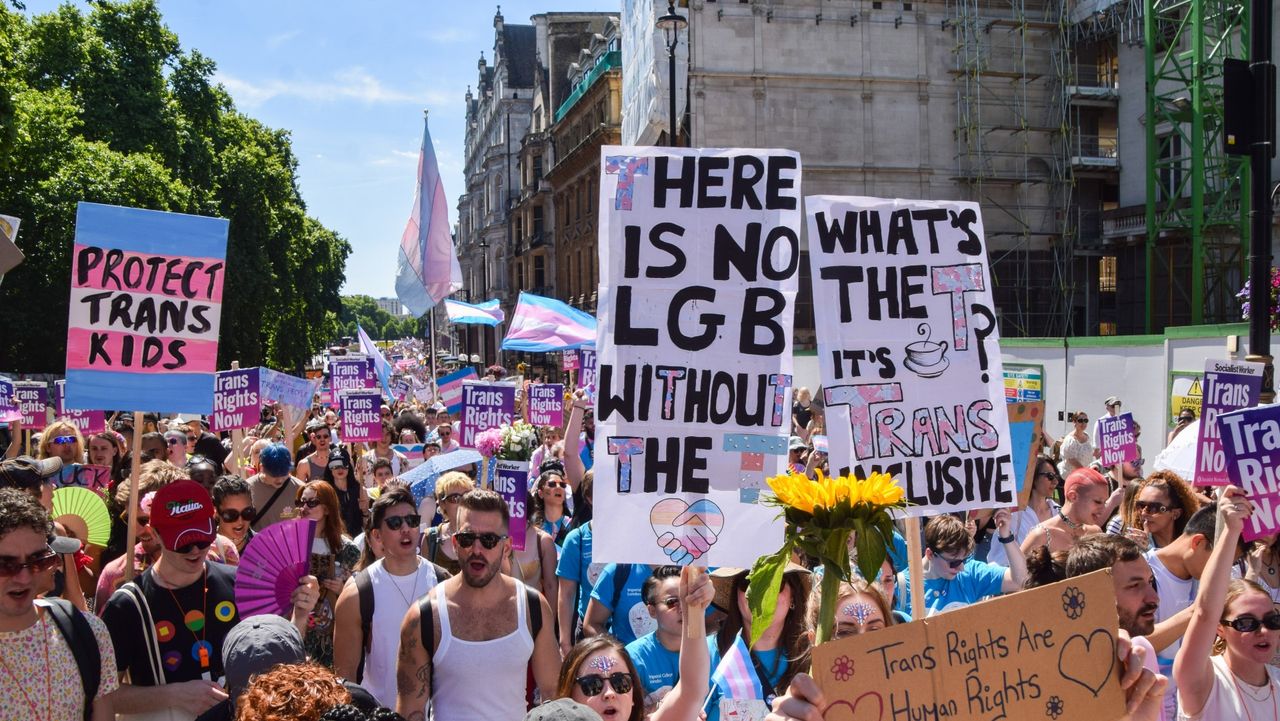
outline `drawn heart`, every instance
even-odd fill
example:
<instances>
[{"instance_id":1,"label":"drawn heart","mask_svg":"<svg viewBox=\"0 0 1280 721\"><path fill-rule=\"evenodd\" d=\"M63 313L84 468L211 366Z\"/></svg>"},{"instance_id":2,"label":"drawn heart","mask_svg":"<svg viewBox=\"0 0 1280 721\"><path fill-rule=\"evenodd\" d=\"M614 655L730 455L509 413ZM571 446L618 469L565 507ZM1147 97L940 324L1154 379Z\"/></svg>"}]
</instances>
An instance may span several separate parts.
<instances>
[{"instance_id":1,"label":"drawn heart","mask_svg":"<svg viewBox=\"0 0 1280 721\"><path fill-rule=\"evenodd\" d=\"M842 700L831 703L823 715L824 721L882 721L884 712L884 700L878 691L867 691L856 698L852 703L846 700ZM869 697L873 700L868 703L868 710L879 707L874 716L865 713L861 718L855 715L860 703Z\"/></svg>"},{"instance_id":2,"label":"drawn heart","mask_svg":"<svg viewBox=\"0 0 1280 721\"><path fill-rule=\"evenodd\" d=\"M713 502L703 499L687 504L680 498L667 498L654 505L650 513L651 526L657 538L657 542L674 564L685 565L704 556L715 543L724 525L724 517L720 508Z\"/></svg>"},{"instance_id":3,"label":"drawn heart","mask_svg":"<svg viewBox=\"0 0 1280 721\"><path fill-rule=\"evenodd\" d=\"M1090 691L1096 699L1110 678L1116 662L1115 639L1109 630L1098 628L1088 635L1075 634L1067 638L1060 649L1058 664L1059 673L1065 679L1075 683Z\"/></svg>"}]
</instances>

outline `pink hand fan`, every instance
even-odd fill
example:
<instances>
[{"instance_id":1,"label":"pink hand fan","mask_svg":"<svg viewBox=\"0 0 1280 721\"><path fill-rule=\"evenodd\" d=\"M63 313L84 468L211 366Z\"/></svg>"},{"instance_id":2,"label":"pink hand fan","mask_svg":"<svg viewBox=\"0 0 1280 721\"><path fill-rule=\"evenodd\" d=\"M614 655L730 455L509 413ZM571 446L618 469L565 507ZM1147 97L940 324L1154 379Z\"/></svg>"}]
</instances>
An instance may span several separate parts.
<instances>
[{"instance_id":1,"label":"pink hand fan","mask_svg":"<svg viewBox=\"0 0 1280 721\"><path fill-rule=\"evenodd\" d=\"M235 583L236 602L241 619L260 614L275 614L288 618L291 614L290 597L301 579L309 573L312 544L316 531L317 521L306 519L292 519L278 522L267 527L253 536L241 556Z\"/></svg>"}]
</instances>

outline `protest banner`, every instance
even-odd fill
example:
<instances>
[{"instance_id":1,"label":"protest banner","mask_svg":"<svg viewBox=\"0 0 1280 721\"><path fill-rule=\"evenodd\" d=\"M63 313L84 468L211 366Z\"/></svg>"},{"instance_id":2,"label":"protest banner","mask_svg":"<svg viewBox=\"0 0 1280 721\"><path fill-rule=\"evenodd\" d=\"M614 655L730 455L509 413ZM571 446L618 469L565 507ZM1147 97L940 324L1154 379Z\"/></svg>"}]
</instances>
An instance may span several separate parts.
<instances>
[{"instance_id":1,"label":"protest banner","mask_svg":"<svg viewBox=\"0 0 1280 721\"><path fill-rule=\"evenodd\" d=\"M380 412L382 401L381 394L376 390L362 390L345 391L338 393L340 428L340 438L343 443L362 442L379 442L382 437L382 430Z\"/></svg>"},{"instance_id":2,"label":"protest banner","mask_svg":"<svg viewBox=\"0 0 1280 721\"><path fill-rule=\"evenodd\" d=\"M564 384L534 384L529 387L529 423L536 426L542 426L549 425L559 427L563 425L564 397Z\"/></svg>"},{"instance_id":3,"label":"protest banner","mask_svg":"<svg viewBox=\"0 0 1280 721\"><path fill-rule=\"evenodd\" d=\"M1029 501L1031 489L1035 479L1036 459L1039 454L1041 437L1043 432L1044 401L1030 402L1006 403L1010 434L1012 474L1017 484L1017 508L1025 508Z\"/></svg>"},{"instance_id":4,"label":"protest banner","mask_svg":"<svg viewBox=\"0 0 1280 721\"><path fill-rule=\"evenodd\" d=\"M461 415L459 421L459 442L462 447L474 448L475 437L479 432L513 422L516 394L516 387L512 384L472 381L462 383L461 400Z\"/></svg>"},{"instance_id":5,"label":"protest banner","mask_svg":"<svg viewBox=\"0 0 1280 721\"><path fill-rule=\"evenodd\" d=\"M133 408L153 411L208 414L212 412L228 226L228 220L81 202L78 207L72 263L66 363L67 403L72 408L97 409Z\"/></svg>"},{"instance_id":6,"label":"protest banner","mask_svg":"<svg viewBox=\"0 0 1280 721\"><path fill-rule=\"evenodd\" d=\"M97 491L106 491L110 486L112 469L108 466L75 463L65 464L54 479L54 484L57 488L72 487L82 487Z\"/></svg>"},{"instance_id":7,"label":"protest banner","mask_svg":"<svg viewBox=\"0 0 1280 721\"><path fill-rule=\"evenodd\" d=\"M13 382L4 378L0 378L0 423L6 423L22 420L22 413L17 401L15 389Z\"/></svg>"},{"instance_id":8,"label":"protest banner","mask_svg":"<svg viewBox=\"0 0 1280 721\"><path fill-rule=\"evenodd\" d=\"M215 433L251 427L259 422L261 402L259 367L217 372L215 384L214 411L209 418L210 430Z\"/></svg>"},{"instance_id":9,"label":"protest banner","mask_svg":"<svg viewBox=\"0 0 1280 721\"><path fill-rule=\"evenodd\" d=\"M528 461L519 461L496 459L492 463L496 468L494 482L494 490L500 494L507 503L510 511L510 520L508 534L514 550L521 551L525 548L529 466Z\"/></svg>"},{"instance_id":10,"label":"protest banner","mask_svg":"<svg viewBox=\"0 0 1280 721\"><path fill-rule=\"evenodd\" d=\"M1268 405L1219 414L1216 418L1217 429L1225 458L1226 470L1230 483L1242 488L1254 506L1254 511L1245 523L1242 538L1247 541L1280 532L1280 481L1275 470L1280 464L1280 405Z\"/></svg>"},{"instance_id":11,"label":"protest banner","mask_svg":"<svg viewBox=\"0 0 1280 721\"><path fill-rule=\"evenodd\" d=\"M782 524L775 509L759 504L766 477L783 472L790 425L794 305L799 279L801 162L797 153L781 150L605 147L601 150L598 333L595 350L581 348L579 387L592 388L596 410L595 509L608 523L594 527L594 560L601 562L746 566L782 545Z\"/></svg>"},{"instance_id":12,"label":"protest banner","mask_svg":"<svg viewBox=\"0 0 1280 721\"><path fill-rule=\"evenodd\" d=\"M1136 440L1136 430L1131 412L1113 416L1103 416L1098 419L1098 435L1101 466L1109 466L1138 459L1138 450Z\"/></svg>"},{"instance_id":13,"label":"protest banner","mask_svg":"<svg viewBox=\"0 0 1280 721\"><path fill-rule=\"evenodd\" d=\"M580 357L577 349L567 349L562 352L562 370L567 371L577 371L580 367Z\"/></svg>"},{"instance_id":14,"label":"protest banner","mask_svg":"<svg viewBox=\"0 0 1280 721\"><path fill-rule=\"evenodd\" d=\"M21 413L24 427L33 431L38 431L47 425L48 399L48 387L46 383L34 381L17 381L13 383L15 397Z\"/></svg>"},{"instance_id":15,"label":"protest banner","mask_svg":"<svg viewBox=\"0 0 1280 721\"><path fill-rule=\"evenodd\" d=\"M597 354L594 349L582 348L579 352L579 360L580 366L577 379L577 386L585 391L588 401L594 404L596 395L597 369Z\"/></svg>"},{"instance_id":16,"label":"protest banner","mask_svg":"<svg viewBox=\"0 0 1280 721\"><path fill-rule=\"evenodd\" d=\"M447 411L452 415L456 415L462 408L462 393L463 383L468 380L478 378L475 369L468 366L441 377L436 380L439 397L439 401L445 405Z\"/></svg>"},{"instance_id":17,"label":"protest banner","mask_svg":"<svg viewBox=\"0 0 1280 721\"><path fill-rule=\"evenodd\" d=\"M1196 458L1197 465L1194 480L1197 485L1222 486L1230 483L1226 470L1226 459L1216 419L1221 414L1257 405L1261 393L1263 364L1244 361L1208 360L1201 385L1201 407L1196 409L1200 419Z\"/></svg>"},{"instance_id":18,"label":"protest banner","mask_svg":"<svg viewBox=\"0 0 1280 721\"><path fill-rule=\"evenodd\" d=\"M65 403L66 380L56 380L54 384L54 399L55 417L70 423L75 426L82 436L88 436L106 430L106 419L105 412L101 410L85 410L68 408Z\"/></svg>"},{"instance_id":19,"label":"protest banner","mask_svg":"<svg viewBox=\"0 0 1280 721\"><path fill-rule=\"evenodd\" d=\"M820 373L826 409L832 473L851 471L861 478L880 471L896 477L905 490L909 516L1015 505L1017 487L1010 446L1003 371L982 220L977 203L897 200L855 197L813 196L806 198L814 297L827 300L814 304Z\"/></svg>"},{"instance_id":20,"label":"protest banner","mask_svg":"<svg viewBox=\"0 0 1280 721\"><path fill-rule=\"evenodd\" d=\"M297 409L310 409L317 388L321 382L321 378L308 379L296 377L267 368L260 368L259 378L260 392L263 401L279 402Z\"/></svg>"},{"instance_id":21,"label":"protest banner","mask_svg":"<svg viewBox=\"0 0 1280 721\"><path fill-rule=\"evenodd\" d=\"M811 673L829 703L823 717L828 721L908 719L948 719L952 721L990 721L994 719L1088 719L1092 721L1114 721L1125 716L1125 699L1119 682L1123 669L1117 658L1117 621L1114 583L1107 569L1053 584L998 598L955 611L825 643L813 649Z\"/></svg>"},{"instance_id":22,"label":"protest banner","mask_svg":"<svg viewBox=\"0 0 1280 721\"><path fill-rule=\"evenodd\" d=\"M335 395L350 390L359 390L376 388L378 384L372 359L364 356L347 356L340 358L333 358L330 362L330 387Z\"/></svg>"}]
</instances>

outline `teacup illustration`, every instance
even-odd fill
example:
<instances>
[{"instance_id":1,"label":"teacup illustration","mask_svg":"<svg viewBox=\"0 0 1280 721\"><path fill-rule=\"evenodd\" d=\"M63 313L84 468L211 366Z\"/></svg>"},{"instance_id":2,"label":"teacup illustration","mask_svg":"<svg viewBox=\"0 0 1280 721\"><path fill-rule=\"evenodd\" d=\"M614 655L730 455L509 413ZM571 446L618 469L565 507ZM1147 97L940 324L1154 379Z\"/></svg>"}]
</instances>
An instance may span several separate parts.
<instances>
[{"instance_id":1,"label":"teacup illustration","mask_svg":"<svg viewBox=\"0 0 1280 721\"><path fill-rule=\"evenodd\" d=\"M907 357L903 365L909 370L921 377L929 378L938 376L950 366L946 356L948 345L947 341L935 342L931 341L931 330L927 324L923 323L918 326L917 334L923 336L923 340L916 341L905 346Z\"/></svg>"}]
</instances>

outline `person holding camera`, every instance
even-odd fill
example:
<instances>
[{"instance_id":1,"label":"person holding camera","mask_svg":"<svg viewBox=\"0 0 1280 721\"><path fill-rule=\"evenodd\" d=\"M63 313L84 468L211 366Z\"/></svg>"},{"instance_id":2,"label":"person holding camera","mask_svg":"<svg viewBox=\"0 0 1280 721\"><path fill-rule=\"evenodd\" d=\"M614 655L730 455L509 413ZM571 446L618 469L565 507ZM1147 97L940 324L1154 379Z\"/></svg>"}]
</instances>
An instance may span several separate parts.
<instances>
[{"instance_id":1,"label":"person holding camera","mask_svg":"<svg viewBox=\"0 0 1280 721\"><path fill-rule=\"evenodd\" d=\"M1173 440L1197 418L1194 410L1189 408L1183 408L1178 414L1175 426L1168 434L1166 442L1166 446L1172 444Z\"/></svg>"}]
</instances>

